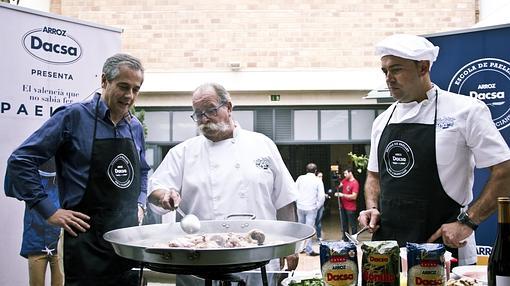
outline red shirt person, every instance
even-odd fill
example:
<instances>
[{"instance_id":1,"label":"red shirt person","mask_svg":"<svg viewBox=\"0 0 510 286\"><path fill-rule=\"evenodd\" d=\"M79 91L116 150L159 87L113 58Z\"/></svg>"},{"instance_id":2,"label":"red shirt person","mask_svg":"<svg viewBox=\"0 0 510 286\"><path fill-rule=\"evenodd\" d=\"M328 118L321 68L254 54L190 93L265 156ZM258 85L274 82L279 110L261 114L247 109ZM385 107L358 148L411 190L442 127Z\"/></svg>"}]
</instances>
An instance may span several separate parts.
<instances>
[{"instance_id":1,"label":"red shirt person","mask_svg":"<svg viewBox=\"0 0 510 286\"><path fill-rule=\"evenodd\" d=\"M349 225L351 230L350 233L352 234L356 232L358 227L357 216L356 209L357 211L357 199L359 191L359 182L355 179L351 169L346 169L343 174L344 174L344 178L341 182L339 186L342 190L336 194L339 200L339 207L341 218L342 232L349 232ZM346 239L344 236L344 240Z\"/></svg>"}]
</instances>

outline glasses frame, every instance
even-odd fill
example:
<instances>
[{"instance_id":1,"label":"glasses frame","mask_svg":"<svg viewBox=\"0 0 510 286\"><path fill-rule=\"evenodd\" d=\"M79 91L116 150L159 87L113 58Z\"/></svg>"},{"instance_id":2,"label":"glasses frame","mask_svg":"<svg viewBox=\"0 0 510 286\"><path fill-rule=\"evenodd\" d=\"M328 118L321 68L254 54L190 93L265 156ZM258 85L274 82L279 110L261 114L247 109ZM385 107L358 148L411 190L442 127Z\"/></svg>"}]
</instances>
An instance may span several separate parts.
<instances>
[{"instance_id":1,"label":"glasses frame","mask_svg":"<svg viewBox=\"0 0 510 286\"><path fill-rule=\"evenodd\" d=\"M225 106L228 102L229 101L224 101L217 106L201 112L195 112L190 115L191 119L195 122L197 122L201 120L204 116L209 119L211 119L211 117L213 117L217 116L218 111L221 107Z\"/></svg>"}]
</instances>

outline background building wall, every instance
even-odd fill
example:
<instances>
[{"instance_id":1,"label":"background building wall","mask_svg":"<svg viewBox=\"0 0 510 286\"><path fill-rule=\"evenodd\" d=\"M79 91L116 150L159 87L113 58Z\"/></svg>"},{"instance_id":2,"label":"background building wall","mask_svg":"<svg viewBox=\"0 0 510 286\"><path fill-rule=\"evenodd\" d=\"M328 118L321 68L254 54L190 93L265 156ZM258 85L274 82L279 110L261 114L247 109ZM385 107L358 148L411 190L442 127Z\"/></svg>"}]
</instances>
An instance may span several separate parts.
<instances>
[{"instance_id":1,"label":"background building wall","mask_svg":"<svg viewBox=\"0 0 510 286\"><path fill-rule=\"evenodd\" d=\"M214 0L148 0L142 1L122 0L71 1L51 0L51 12L124 29L122 41L123 51L134 54L142 59L148 71L199 70L230 70L229 63L239 63L242 70L347 68L352 67L378 67L378 61L373 52L374 43L388 35L399 32L418 34L432 33L470 27L476 22L477 0L322 0L299 1L295 0Z\"/></svg>"}]
</instances>

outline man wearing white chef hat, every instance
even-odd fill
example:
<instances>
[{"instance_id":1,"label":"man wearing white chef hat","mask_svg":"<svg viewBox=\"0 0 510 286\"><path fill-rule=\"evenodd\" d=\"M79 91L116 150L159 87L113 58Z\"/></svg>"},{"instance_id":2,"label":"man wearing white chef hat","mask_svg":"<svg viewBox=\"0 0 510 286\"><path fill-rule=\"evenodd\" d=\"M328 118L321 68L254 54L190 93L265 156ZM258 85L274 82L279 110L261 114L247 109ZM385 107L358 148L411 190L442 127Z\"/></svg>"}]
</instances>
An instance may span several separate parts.
<instances>
[{"instance_id":1,"label":"man wearing white chef hat","mask_svg":"<svg viewBox=\"0 0 510 286\"><path fill-rule=\"evenodd\" d=\"M397 240L401 247L407 242L443 242L454 254L458 248L459 264L474 264L476 260L474 230L496 210L497 196L510 196L510 149L493 123L488 107L477 99L444 91L430 81L430 70L439 53L439 48L420 36L398 34L389 37L376 44L376 52L381 58L381 68L386 77L386 82L392 96L396 101L374 121L371 138L371 147L365 191L367 209L361 212L358 219L362 225L369 225L373 235L373 240ZM491 175L480 197L473 201L474 166L478 168L490 168Z\"/></svg>"}]
</instances>

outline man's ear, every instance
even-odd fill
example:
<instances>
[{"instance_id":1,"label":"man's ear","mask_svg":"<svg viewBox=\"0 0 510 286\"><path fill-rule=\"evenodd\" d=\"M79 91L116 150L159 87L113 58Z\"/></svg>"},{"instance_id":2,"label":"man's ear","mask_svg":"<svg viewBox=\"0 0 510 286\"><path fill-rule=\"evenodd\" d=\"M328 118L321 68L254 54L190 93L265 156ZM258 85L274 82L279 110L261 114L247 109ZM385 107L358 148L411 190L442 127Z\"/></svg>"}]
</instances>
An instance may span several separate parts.
<instances>
[{"instance_id":1,"label":"man's ear","mask_svg":"<svg viewBox=\"0 0 510 286\"><path fill-rule=\"evenodd\" d=\"M104 88L102 89L106 88L107 82L107 80L105 75L104 72L101 76L101 88Z\"/></svg>"},{"instance_id":2,"label":"man's ear","mask_svg":"<svg viewBox=\"0 0 510 286\"><path fill-rule=\"evenodd\" d=\"M424 75L429 72L430 68L430 62L425 60L423 60L419 62L419 71L420 75Z\"/></svg>"}]
</instances>

